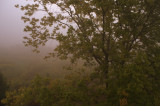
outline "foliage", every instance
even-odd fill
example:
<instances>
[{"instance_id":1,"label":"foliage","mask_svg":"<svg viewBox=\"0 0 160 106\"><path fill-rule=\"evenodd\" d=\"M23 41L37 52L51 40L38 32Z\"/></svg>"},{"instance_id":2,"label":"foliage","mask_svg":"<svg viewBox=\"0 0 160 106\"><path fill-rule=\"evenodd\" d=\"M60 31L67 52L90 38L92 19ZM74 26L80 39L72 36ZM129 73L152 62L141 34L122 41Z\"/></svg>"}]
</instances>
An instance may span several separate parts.
<instances>
[{"instance_id":1,"label":"foliage","mask_svg":"<svg viewBox=\"0 0 160 106\"><path fill-rule=\"evenodd\" d=\"M63 106L61 105L66 106L82 106L103 104L105 102L104 88L96 86L92 83L87 75L82 73L78 73L76 74L72 74L66 77L66 79L62 81L57 80L53 80L46 78L42 78L38 76L34 79L32 83L27 87L23 87L18 90L7 92L6 98L1 101L6 105L13 106L21 105L22 106Z\"/></svg>"},{"instance_id":2,"label":"foliage","mask_svg":"<svg viewBox=\"0 0 160 106\"><path fill-rule=\"evenodd\" d=\"M160 21L160 0L89 0L34 0L35 3L20 7L22 11L25 11L25 15L22 17L22 21L30 23L24 29L25 32L29 32L30 36L24 37L25 41L24 42L26 46L31 46L35 47L35 52L41 44L42 46L46 44L48 40L56 40L59 42L58 46L54 49L54 53L50 53L50 56L57 56L63 59L70 59L74 64L78 60L84 60L86 65L91 65L95 67L95 73L93 73L93 80L99 80L103 88L107 88L104 91L105 97L104 95L105 101L101 102L107 105L129 105L144 106L142 105L151 106L155 106L159 105L160 83L160 54L160 27L159 29ZM74 87L79 90L72 89L71 94L73 98L67 97L68 101L75 102L74 98L79 101L78 103L84 103L83 105L87 105L82 101L91 101L93 96L86 95L86 92L92 92L93 88L88 90L88 86L85 85L87 81L83 81L81 87ZM42 11L46 13L42 18L37 18L33 15L39 11ZM77 81L76 84L80 84ZM83 92L83 87L85 88ZM104 100L102 95L102 100Z\"/></svg>"},{"instance_id":3,"label":"foliage","mask_svg":"<svg viewBox=\"0 0 160 106\"><path fill-rule=\"evenodd\" d=\"M84 60L88 64L97 65L100 69L100 71L105 79L109 78L108 74L110 70L117 71L112 68L116 65L121 65L125 66L129 62L133 63L135 61L132 61L138 54L142 52L146 53L151 56L155 56L153 50L159 48L160 38L159 34L160 32L159 26L160 22L160 7L160 0L141 0L143 1L135 0L127 0L129 1L119 0L81 0L34 0L34 4L28 4L25 6L21 6L21 10L26 12L22 17L22 21L30 23L25 27L24 31L30 33L30 35L23 38L27 40L24 42L26 46L32 46L36 48L35 52L40 45L45 45L48 40L57 40L59 43L54 53L50 53L51 56L57 56L63 59L69 58L72 62L76 62L76 60L80 59ZM33 15L38 11L42 11L48 14L41 17L43 18L37 18ZM17 4L16 7L20 7ZM106 84L107 87L107 81Z\"/></svg>"},{"instance_id":4,"label":"foliage","mask_svg":"<svg viewBox=\"0 0 160 106\"><path fill-rule=\"evenodd\" d=\"M116 77L111 78L110 77L109 82L113 81L109 85L107 89L106 89L104 84L97 78L98 74L97 76L90 74L85 73L87 72L81 71L75 72L66 76L65 79L57 80L56 79L44 78L38 76L30 83L28 87L22 87L17 90L13 91L8 91L5 99L1 100L5 105L14 106L20 105L23 106L62 106L60 105L67 106L109 106L113 105L118 106L132 105L137 106L157 106L160 104L159 99L160 99L159 95L160 91L159 89L160 85L160 81L158 76L160 76L160 73L156 73L159 71L153 71L152 67L145 63L143 65L138 62L142 63L141 62L141 56L138 56L137 62L135 62L135 64L128 65L127 67L119 68L120 73L117 73L118 78ZM110 75L112 74L114 73L110 73ZM139 64L138 66L137 63Z\"/></svg>"},{"instance_id":5,"label":"foliage","mask_svg":"<svg viewBox=\"0 0 160 106\"><path fill-rule=\"evenodd\" d=\"M8 87L6 82L2 74L1 73L0 71L0 106L4 106L1 104L1 100L5 97L5 92L6 92Z\"/></svg>"},{"instance_id":6,"label":"foliage","mask_svg":"<svg viewBox=\"0 0 160 106\"><path fill-rule=\"evenodd\" d=\"M128 105L139 106L159 106L160 104L159 100L160 98L160 88L159 90L160 84L160 80L158 76L160 76L159 69L160 65L159 60L157 61L156 62L157 58L155 59L154 59L151 57L149 57L144 54L139 54L141 55L138 55L132 64L128 64L127 66L123 67L117 67L119 66L115 67L120 69L117 72L117 73L110 73L110 75L114 74L114 75L116 74L116 77L113 77L108 80L113 83L109 84L108 92L109 91L108 95L110 99L110 100L107 101L111 103L111 105L116 103L114 102L117 101L117 105L119 100L125 100L125 103L126 101ZM148 58L153 59L155 63L154 65L152 62ZM157 53L159 58L160 56L158 52ZM112 96L114 95L115 97Z\"/></svg>"}]
</instances>

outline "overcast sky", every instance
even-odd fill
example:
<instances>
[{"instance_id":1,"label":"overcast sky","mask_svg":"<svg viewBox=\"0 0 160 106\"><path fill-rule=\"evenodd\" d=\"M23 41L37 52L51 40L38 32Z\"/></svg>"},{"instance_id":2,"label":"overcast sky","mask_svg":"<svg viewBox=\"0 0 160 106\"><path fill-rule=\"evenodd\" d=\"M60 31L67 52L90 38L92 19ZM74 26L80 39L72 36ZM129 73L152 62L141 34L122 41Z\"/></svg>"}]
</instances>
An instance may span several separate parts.
<instances>
[{"instance_id":1,"label":"overcast sky","mask_svg":"<svg viewBox=\"0 0 160 106\"><path fill-rule=\"evenodd\" d=\"M15 9L15 4L19 4L24 5L31 2L33 0L24 1L26 0L0 0L0 47L6 48L10 48L10 47L18 45L23 45L21 46L25 45L22 43L23 39L23 36L26 35L27 35L23 30L25 26L25 25L21 19L21 17L23 14L24 13L20 10L16 8ZM55 45L55 42L50 40L49 45Z\"/></svg>"},{"instance_id":2,"label":"overcast sky","mask_svg":"<svg viewBox=\"0 0 160 106\"><path fill-rule=\"evenodd\" d=\"M14 7L14 5L18 3L23 4L25 4L25 0L0 0L0 46L3 47L9 47L13 45L21 44L22 46L22 42L23 36L25 33L23 32L24 24L21 20L21 17L23 14L20 10Z\"/></svg>"}]
</instances>

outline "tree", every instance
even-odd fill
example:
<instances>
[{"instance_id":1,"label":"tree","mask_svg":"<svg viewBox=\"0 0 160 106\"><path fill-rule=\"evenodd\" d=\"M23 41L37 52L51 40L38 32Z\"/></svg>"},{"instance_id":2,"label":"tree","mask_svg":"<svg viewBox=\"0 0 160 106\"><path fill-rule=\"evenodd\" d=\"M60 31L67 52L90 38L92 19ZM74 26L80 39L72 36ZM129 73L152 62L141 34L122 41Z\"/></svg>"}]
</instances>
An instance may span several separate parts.
<instances>
[{"instance_id":1,"label":"tree","mask_svg":"<svg viewBox=\"0 0 160 106\"><path fill-rule=\"evenodd\" d=\"M56 40L59 42L58 46L54 49L54 53L50 53L50 56L57 56L63 59L70 59L73 63L80 59L85 61L87 64L97 66L98 68L96 68L101 75L105 84L106 89L114 86L113 83L118 85L121 81L125 83L124 85L129 86L130 82L125 82L127 77L126 73L133 75L133 76L138 73L141 75L136 77L140 78L140 76L144 74L146 78L151 78L150 82L157 81L154 86L158 87L159 80L158 76L160 75L159 70L160 35L160 1L158 0L92 0L34 0L34 4L29 4L25 6L21 6L21 10L25 11L25 15L22 17L22 21L30 23L25 27L24 31L30 33L30 36L24 37L26 46L31 46L35 47L35 52L40 45L45 45L48 40ZM42 11L46 13L42 18L37 18L33 15L38 11ZM145 68L145 64L148 65L149 69ZM15 6L19 8L19 5ZM124 78L121 76L125 76Z\"/></svg>"}]
</instances>

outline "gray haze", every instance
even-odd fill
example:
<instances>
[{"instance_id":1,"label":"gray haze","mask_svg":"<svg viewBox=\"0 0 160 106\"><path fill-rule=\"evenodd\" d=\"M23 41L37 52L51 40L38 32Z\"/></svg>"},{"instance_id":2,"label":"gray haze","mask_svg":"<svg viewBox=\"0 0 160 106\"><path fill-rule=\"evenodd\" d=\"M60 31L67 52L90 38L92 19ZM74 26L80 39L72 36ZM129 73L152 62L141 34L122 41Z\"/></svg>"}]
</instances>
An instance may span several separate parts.
<instances>
[{"instance_id":1,"label":"gray haze","mask_svg":"<svg viewBox=\"0 0 160 106\"><path fill-rule=\"evenodd\" d=\"M0 3L0 47L9 48L7 47L12 47L14 45L23 45L22 42L23 35L25 35L23 31L24 25L25 24L21 21L21 17L23 14L20 10L15 8L14 5L18 3L23 4L25 4L25 1L23 0L1 0Z\"/></svg>"},{"instance_id":2,"label":"gray haze","mask_svg":"<svg viewBox=\"0 0 160 106\"><path fill-rule=\"evenodd\" d=\"M14 7L15 4L19 4L24 5L31 2L31 0L26 1L24 0L0 0L0 47L3 48L9 48L13 46L19 45L23 46L22 40L23 42L23 36L28 34L23 32L23 30L25 26L25 25L21 19L21 17L23 14L24 13L20 10ZM50 45L55 45L55 42L53 41L51 41L47 44Z\"/></svg>"},{"instance_id":3,"label":"gray haze","mask_svg":"<svg viewBox=\"0 0 160 106\"><path fill-rule=\"evenodd\" d=\"M2 73L7 80L10 86L10 88L16 88L16 86L23 85L25 84L34 78L37 74L45 76L46 75L50 75L54 78L59 78L64 77L67 72L67 71L63 69L63 66L69 66L69 64L68 60L66 61L62 61L57 58L52 58L45 61L43 58L48 55L49 52L52 52L53 49L57 43L55 41L51 40L47 43L47 46L39 48L41 52L39 54L35 53L32 52L32 48L24 47L24 44L22 43L23 39L23 36L27 36L27 33L23 32L25 25L21 19L22 14L24 13L22 11L14 7L15 4L19 4L24 5L26 4L25 0L0 0L0 73ZM40 14L36 14L36 16L41 16L46 14L44 13L38 13ZM32 0L27 1L31 3Z\"/></svg>"},{"instance_id":4,"label":"gray haze","mask_svg":"<svg viewBox=\"0 0 160 106\"><path fill-rule=\"evenodd\" d=\"M14 7L15 4L19 4L23 5L29 2L30 4L32 0L28 0L28 2L24 0L0 0L0 73L2 73L9 83L10 84L10 88L14 88L16 86L23 85L27 83L25 82L32 80L37 74L45 76L46 75L50 75L54 77L55 78L59 78L64 77L66 73L70 73L62 68L64 66L66 67L70 65L70 63L68 60L64 61L62 61L57 58L53 58L46 60L45 62L43 58L48 55L49 52L52 52L53 48L57 45L57 42L50 40L44 48L42 47L40 48L41 52L39 54L35 53L32 52L32 48L30 47L31 48L24 47L24 44L22 43L23 39L23 36L27 36L27 33L23 32L25 25L21 19L22 14L24 13L22 11ZM35 15L37 16L41 16L46 14L41 12L41 13Z\"/></svg>"}]
</instances>

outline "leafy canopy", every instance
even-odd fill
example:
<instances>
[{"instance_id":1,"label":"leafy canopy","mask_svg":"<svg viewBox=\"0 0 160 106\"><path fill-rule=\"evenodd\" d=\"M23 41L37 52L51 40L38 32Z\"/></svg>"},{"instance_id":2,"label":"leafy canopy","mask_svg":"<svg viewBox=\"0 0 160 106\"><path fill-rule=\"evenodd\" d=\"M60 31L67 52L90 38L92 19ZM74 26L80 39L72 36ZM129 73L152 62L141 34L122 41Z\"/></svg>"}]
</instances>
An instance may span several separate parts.
<instances>
[{"instance_id":1,"label":"leafy canopy","mask_svg":"<svg viewBox=\"0 0 160 106\"><path fill-rule=\"evenodd\" d=\"M30 32L30 36L24 37L26 46L32 46L37 48L41 45L45 45L48 40L57 40L59 43L54 53L64 59L71 58L73 62L77 59L81 59L85 60L89 63L96 62L101 65L108 63L124 62L128 62L127 58L131 58L135 56L138 51L148 51L152 48L157 48L160 40L159 33L159 12L160 12L158 0L127 0L129 1L121 0L34 0L34 4L28 4L25 6L21 6L21 10L25 11L24 17L22 15L22 21L30 23L25 26L24 32ZM37 18L33 15L38 11L43 11L43 15L42 18Z\"/></svg>"},{"instance_id":2,"label":"leafy canopy","mask_svg":"<svg viewBox=\"0 0 160 106\"><path fill-rule=\"evenodd\" d=\"M80 59L91 65L97 66L98 73L100 73L102 78L110 92L111 100L113 105L120 98L121 102L126 104L129 103L134 105L138 104L142 105L156 105L151 103L159 103L158 100L159 96L157 95L159 91L158 87L160 87L160 78L159 80L160 72L159 73L160 65L160 5L160 0L34 0L34 4L29 4L20 7L25 13L21 20L28 23L23 31L28 32L30 36L24 37L25 41L24 42L26 46L31 46L35 47L35 52L39 46L46 44L48 40L56 40L59 42L58 46L54 49L54 53L50 53L50 56L57 56L63 59L71 59L72 62L75 62ZM43 16L38 18L33 15L39 11L43 11ZM112 94L118 95L114 98L112 98ZM135 99L134 100L135 95L136 96L140 97ZM150 100L148 104L147 104L146 100ZM143 96L137 96L142 94Z\"/></svg>"}]
</instances>

